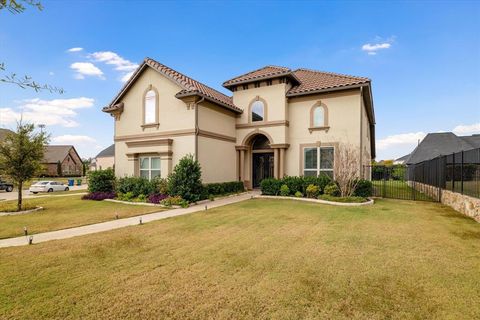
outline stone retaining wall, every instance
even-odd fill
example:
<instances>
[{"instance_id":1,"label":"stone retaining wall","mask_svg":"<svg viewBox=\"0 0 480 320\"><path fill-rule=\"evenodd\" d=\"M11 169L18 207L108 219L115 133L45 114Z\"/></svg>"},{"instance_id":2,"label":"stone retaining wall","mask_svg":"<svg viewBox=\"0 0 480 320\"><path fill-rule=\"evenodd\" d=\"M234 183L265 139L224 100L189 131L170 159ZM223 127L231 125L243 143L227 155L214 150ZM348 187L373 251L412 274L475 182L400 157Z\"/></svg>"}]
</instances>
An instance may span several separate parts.
<instances>
[{"instance_id":1,"label":"stone retaining wall","mask_svg":"<svg viewBox=\"0 0 480 320\"><path fill-rule=\"evenodd\" d=\"M480 222L480 199L443 189L440 189L441 197L440 202L451 207L455 210ZM435 199L438 197L439 188L429 185L416 182L414 185L415 189ZM413 185L410 181L408 184L411 186Z\"/></svg>"}]
</instances>

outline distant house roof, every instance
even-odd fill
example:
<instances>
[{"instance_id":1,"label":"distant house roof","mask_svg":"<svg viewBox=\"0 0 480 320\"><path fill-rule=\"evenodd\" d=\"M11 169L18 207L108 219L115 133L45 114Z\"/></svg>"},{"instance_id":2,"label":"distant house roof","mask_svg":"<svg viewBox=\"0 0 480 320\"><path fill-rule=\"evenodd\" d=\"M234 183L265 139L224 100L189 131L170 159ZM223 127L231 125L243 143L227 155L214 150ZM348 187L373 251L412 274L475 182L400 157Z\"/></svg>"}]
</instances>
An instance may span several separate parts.
<instances>
[{"instance_id":1,"label":"distant house roof","mask_svg":"<svg viewBox=\"0 0 480 320\"><path fill-rule=\"evenodd\" d=\"M111 145L100 152L95 158L108 157L114 157L115 153L115 145L113 144Z\"/></svg>"},{"instance_id":2,"label":"distant house roof","mask_svg":"<svg viewBox=\"0 0 480 320\"><path fill-rule=\"evenodd\" d=\"M401 157L394 160L394 162L401 163L405 163L405 161L409 158L411 154L406 154L408 155L405 155Z\"/></svg>"},{"instance_id":3,"label":"distant house roof","mask_svg":"<svg viewBox=\"0 0 480 320\"><path fill-rule=\"evenodd\" d=\"M5 138L8 133L12 133L14 132L8 129L0 128L0 140L1 142L4 138L5 140Z\"/></svg>"},{"instance_id":4,"label":"distant house roof","mask_svg":"<svg viewBox=\"0 0 480 320\"><path fill-rule=\"evenodd\" d=\"M415 164L424 161L429 160L441 155L447 155L458 152L472 149L480 147L480 135L466 136L457 136L451 132L446 132L444 133L429 133L421 142L410 155L410 156L406 162L408 164Z\"/></svg>"},{"instance_id":5,"label":"distant house roof","mask_svg":"<svg viewBox=\"0 0 480 320\"><path fill-rule=\"evenodd\" d=\"M44 151L44 156L43 163L57 163L58 161L63 162L63 161L67 156L72 148L73 148L74 152L78 154L75 149L72 145L46 145Z\"/></svg>"}]
</instances>

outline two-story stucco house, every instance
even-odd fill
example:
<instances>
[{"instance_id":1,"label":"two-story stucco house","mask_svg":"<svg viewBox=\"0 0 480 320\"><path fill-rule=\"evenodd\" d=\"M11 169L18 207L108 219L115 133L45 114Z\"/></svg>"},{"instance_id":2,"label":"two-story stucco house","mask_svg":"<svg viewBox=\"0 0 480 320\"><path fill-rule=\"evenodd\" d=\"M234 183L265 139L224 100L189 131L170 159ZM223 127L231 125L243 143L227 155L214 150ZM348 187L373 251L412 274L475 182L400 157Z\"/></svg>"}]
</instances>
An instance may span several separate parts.
<instances>
[{"instance_id":1,"label":"two-story stucco house","mask_svg":"<svg viewBox=\"0 0 480 320\"><path fill-rule=\"evenodd\" d=\"M375 156L374 131L374 114L370 79L304 69L291 70L284 67L268 66L225 81L222 85L233 93L230 97L182 74L150 58L146 58L111 103L102 110L115 118L115 170L117 176L134 175L150 178L159 175L165 178L184 155L192 153L202 166L203 182L243 181L248 188L257 187L264 177L273 177L326 174L334 177L334 162L338 161L336 149L343 143L357 148L359 176L370 178L362 169L363 165L369 164Z\"/></svg>"}]
</instances>

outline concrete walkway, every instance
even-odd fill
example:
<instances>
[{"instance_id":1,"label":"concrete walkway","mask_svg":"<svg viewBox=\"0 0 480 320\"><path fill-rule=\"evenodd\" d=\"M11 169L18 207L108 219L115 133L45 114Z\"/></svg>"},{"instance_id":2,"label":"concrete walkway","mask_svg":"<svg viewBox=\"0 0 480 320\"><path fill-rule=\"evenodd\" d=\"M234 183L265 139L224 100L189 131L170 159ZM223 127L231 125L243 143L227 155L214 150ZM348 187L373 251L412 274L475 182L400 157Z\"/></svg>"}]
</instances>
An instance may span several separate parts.
<instances>
[{"instance_id":1,"label":"concrete walkway","mask_svg":"<svg viewBox=\"0 0 480 320\"><path fill-rule=\"evenodd\" d=\"M33 244L54 240L64 239L101 232L131 226L138 225L141 217L143 223L184 215L205 210L205 205L209 209L223 206L239 202L250 199L257 194L254 192L250 192L239 195L228 197L213 201L206 202L186 208L175 209L138 216L89 225L54 231L36 234L33 235ZM12 238L0 240L0 248L5 247L19 246L28 245L28 236L24 236L20 237Z\"/></svg>"}]
</instances>

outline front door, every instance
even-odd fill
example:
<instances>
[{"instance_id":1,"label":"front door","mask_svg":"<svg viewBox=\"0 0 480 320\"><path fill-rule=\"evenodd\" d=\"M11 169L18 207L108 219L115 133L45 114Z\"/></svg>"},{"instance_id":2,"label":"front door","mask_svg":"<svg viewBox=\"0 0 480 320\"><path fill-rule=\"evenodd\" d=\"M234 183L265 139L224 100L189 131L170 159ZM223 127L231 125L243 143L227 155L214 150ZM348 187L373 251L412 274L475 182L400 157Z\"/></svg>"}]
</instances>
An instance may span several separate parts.
<instances>
[{"instance_id":1,"label":"front door","mask_svg":"<svg viewBox=\"0 0 480 320\"><path fill-rule=\"evenodd\" d=\"M253 184L253 188L257 188L260 186L260 182L264 179L273 177L274 156L273 153L253 153L253 174L252 178Z\"/></svg>"}]
</instances>

